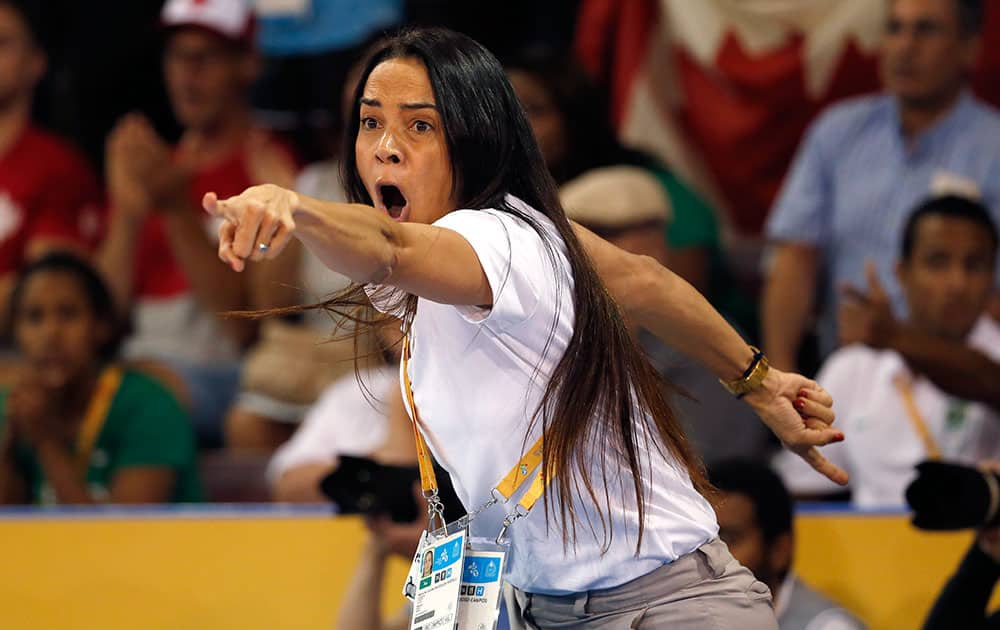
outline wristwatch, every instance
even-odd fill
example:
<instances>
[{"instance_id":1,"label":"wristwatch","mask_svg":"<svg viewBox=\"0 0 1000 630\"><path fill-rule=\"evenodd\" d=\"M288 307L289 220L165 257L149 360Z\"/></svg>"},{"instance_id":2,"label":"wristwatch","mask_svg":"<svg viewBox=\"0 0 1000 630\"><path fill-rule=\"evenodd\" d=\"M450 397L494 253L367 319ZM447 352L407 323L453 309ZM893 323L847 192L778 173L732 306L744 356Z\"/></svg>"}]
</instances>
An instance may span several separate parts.
<instances>
[{"instance_id":1,"label":"wristwatch","mask_svg":"<svg viewBox=\"0 0 1000 630\"><path fill-rule=\"evenodd\" d=\"M756 390L760 387L769 370L769 364L767 359L761 350L751 345L750 348L754 353L752 361L744 372L741 378L731 381L727 381L720 379L720 382L725 389L738 398L742 398L747 394Z\"/></svg>"}]
</instances>

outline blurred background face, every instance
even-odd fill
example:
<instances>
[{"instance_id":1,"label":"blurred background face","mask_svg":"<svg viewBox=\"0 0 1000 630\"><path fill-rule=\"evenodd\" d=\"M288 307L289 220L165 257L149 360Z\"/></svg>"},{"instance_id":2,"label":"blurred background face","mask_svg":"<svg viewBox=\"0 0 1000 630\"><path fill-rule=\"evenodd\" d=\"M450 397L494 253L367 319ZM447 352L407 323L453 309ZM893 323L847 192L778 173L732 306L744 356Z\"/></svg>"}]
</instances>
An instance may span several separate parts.
<instances>
[{"instance_id":1,"label":"blurred background face","mask_svg":"<svg viewBox=\"0 0 1000 630\"><path fill-rule=\"evenodd\" d=\"M168 93L175 116L184 128L204 129L219 125L223 118L246 103L248 86L253 79L252 54L236 47L217 35L194 28L180 28L169 36L164 55L164 70Z\"/></svg>"},{"instance_id":2,"label":"blurred background face","mask_svg":"<svg viewBox=\"0 0 1000 630\"><path fill-rule=\"evenodd\" d=\"M97 321L92 307L77 278L66 272L42 271L31 276L25 284L14 322L17 345L27 363L36 370L44 386L53 389L65 386L87 370L97 360L99 348L107 334L106 327Z\"/></svg>"},{"instance_id":3,"label":"blurred background face","mask_svg":"<svg viewBox=\"0 0 1000 630\"><path fill-rule=\"evenodd\" d=\"M723 491L715 503L715 509L719 526L719 536L727 545L734 558L751 571L762 581L769 582L768 573L765 561L765 546L762 532L757 524L754 505L750 499L742 494Z\"/></svg>"},{"instance_id":4,"label":"blurred background face","mask_svg":"<svg viewBox=\"0 0 1000 630\"><path fill-rule=\"evenodd\" d=\"M506 72L518 98L526 112L535 137L547 166L551 170L564 161L569 150L567 135L562 115L551 95L545 87L535 76L523 71L512 69Z\"/></svg>"},{"instance_id":5,"label":"blurred background face","mask_svg":"<svg viewBox=\"0 0 1000 630\"><path fill-rule=\"evenodd\" d=\"M898 275L907 298L911 322L926 332L957 340L963 340L985 309L993 290L996 252L986 229L975 222L959 218L930 214L920 220L915 231L911 256L899 264Z\"/></svg>"},{"instance_id":6,"label":"blurred background face","mask_svg":"<svg viewBox=\"0 0 1000 630\"><path fill-rule=\"evenodd\" d=\"M915 106L939 104L953 97L960 88L976 57L978 40L962 33L956 0L890 0L890 12L881 50L881 69L884 87L904 102Z\"/></svg>"},{"instance_id":7,"label":"blurred background face","mask_svg":"<svg viewBox=\"0 0 1000 630\"><path fill-rule=\"evenodd\" d=\"M43 75L45 68L44 57L32 40L27 26L16 11L8 6L0 3L0 110L7 108L10 103L29 94Z\"/></svg>"}]
</instances>

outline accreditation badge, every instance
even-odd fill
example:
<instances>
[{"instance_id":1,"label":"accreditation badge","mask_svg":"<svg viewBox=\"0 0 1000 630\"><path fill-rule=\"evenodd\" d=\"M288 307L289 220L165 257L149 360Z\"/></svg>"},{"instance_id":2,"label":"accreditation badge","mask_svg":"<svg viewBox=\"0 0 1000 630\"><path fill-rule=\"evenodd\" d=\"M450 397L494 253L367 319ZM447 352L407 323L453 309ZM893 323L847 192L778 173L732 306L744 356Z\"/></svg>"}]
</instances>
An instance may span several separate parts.
<instances>
[{"instance_id":1,"label":"accreditation badge","mask_svg":"<svg viewBox=\"0 0 1000 630\"><path fill-rule=\"evenodd\" d=\"M426 537L420 553L420 569L415 582L415 592L410 630L433 630L438 629L451 630L457 626L458 604L467 539L466 531L464 529L451 535L432 540Z\"/></svg>"},{"instance_id":2,"label":"accreditation badge","mask_svg":"<svg viewBox=\"0 0 1000 630\"><path fill-rule=\"evenodd\" d=\"M487 539L471 539L464 558L458 609L458 630L495 630L499 616L507 545L498 545Z\"/></svg>"}]
</instances>

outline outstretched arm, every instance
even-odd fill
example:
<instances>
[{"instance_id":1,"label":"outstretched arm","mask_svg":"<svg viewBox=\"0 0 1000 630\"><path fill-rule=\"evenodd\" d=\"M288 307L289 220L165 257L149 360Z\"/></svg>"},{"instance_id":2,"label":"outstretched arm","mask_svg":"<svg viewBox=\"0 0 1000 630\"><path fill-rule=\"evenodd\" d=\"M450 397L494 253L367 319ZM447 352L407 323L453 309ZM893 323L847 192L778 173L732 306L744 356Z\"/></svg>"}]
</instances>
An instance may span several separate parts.
<instances>
[{"instance_id":1,"label":"outstretched arm","mask_svg":"<svg viewBox=\"0 0 1000 630\"><path fill-rule=\"evenodd\" d=\"M220 229L219 257L237 271L243 271L246 259L259 260L276 257L294 234L327 266L360 283L386 283L412 294L440 303L463 305L490 306L493 302L492 290L473 247L457 232L431 225L397 222L369 206L316 200L273 185L251 187L237 197L219 201L212 192L203 199L206 210L226 219ZM265 252L259 249L260 244L269 245Z\"/></svg>"},{"instance_id":2,"label":"outstretched arm","mask_svg":"<svg viewBox=\"0 0 1000 630\"><path fill-rule=\"evenodd\" d=\"M606 285L629 317L671 346L697 360L723 380L737 380L751 361L753 354L746 342L692 286L651 258L630 254L601 239L581 226L574 225L576 232ZM787 448L804 458L813 468L839 484L847 484L847 473L827 460L816 447L843 440L843 433L828 426L833 422L832 397L815 382L797 374L787 373L772 368L760 389L743 398ZM729 395L720 388L719 395Z\"/></svg>"},{"instance_id":3,"label":"outstretched arm","mask_svg":"<svg viewBox=\"0 0 1000 630\"><path fill-rule=\"evenodd\" d=\"M386 283L414 295L444 304L492 306L493 296L489 281L472 246L459 233L431 225L397 222L365 205L317 201L272 184L249 188L243 194L221 201L211 192L202 200L206 210L225 219L220 229L219 257L237 271L243 271L246 259L260 260L278 255L294 234L327 266L361 283ZM736 380L750 362L752 353L742 339L694 288L652 259L630 255L578 227L577 232L605 282L635 320L673 346L699 360L725 380ZM848 474L822 457L816 447L844 439L842 433L829 427L834 419L831 396L810 379L772 369L761 388L744 398L788 448L805 458L817 470L838 483L846 483Z\"/></svg>"}]
</instances>

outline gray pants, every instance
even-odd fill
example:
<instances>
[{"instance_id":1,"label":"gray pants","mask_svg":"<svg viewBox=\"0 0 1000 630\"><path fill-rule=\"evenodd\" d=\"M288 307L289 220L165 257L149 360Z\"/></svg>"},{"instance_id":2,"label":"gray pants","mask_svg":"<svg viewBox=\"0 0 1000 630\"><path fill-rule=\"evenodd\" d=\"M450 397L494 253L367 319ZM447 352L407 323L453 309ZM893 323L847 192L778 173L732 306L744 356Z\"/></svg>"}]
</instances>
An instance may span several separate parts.
<instances>
[{"instance_id":1,"label":"gray pants","mask_svg":"<svg viewBox=\"0 0 1000 630\"><path fill-rule=\"evenodd\" d=\"M725 544L717 538L694 551L641 577L614 588L565 596L549 596L528 593L507 585L505 594L512 630L586 629L591 630L661 629L680 630L777 630L769 589L733 558Z\"/></svg>"}]
</instances>

